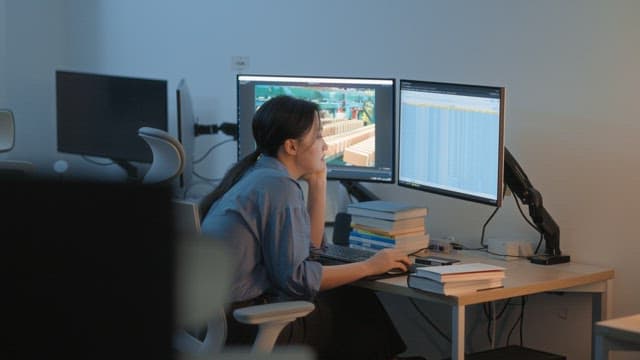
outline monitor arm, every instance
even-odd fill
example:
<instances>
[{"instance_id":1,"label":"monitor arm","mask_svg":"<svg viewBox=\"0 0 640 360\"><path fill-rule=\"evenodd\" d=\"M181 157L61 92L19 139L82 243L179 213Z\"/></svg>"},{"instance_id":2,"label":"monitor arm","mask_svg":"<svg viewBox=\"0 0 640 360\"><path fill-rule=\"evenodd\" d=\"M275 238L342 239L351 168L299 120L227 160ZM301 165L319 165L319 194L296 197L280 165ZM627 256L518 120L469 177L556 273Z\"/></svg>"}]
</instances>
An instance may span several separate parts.
<instances>
[{"instance_id":1,"label":"monitor arm","mask_svg":"<svg viewBox=\"0 0 640 360\"><path fill-rule=\"evenodd\" d=\"M357 181L349 180L340 180L340 182L344 187L349 194L354 197L360 202L366 201L379 200L379 197L365 187Z\"/></svg>"},{"instance_id":2,"label":"monitor arm","mask_svg":"<svg viewBox=\"0 0 640 360\"><path fill-rule=\"evenodd\" d=\"M570 257L561 253L559 244L560 238L560 231L558 225L544 207L541 193L535 189L522 169L516 160L505 146L504 153L504 181L514 195L517 196L524 205L528 205L530 216L537 229L542 235L545 241L545 249L544 254L531 256L530 260L534 263L548 265L560 263L565 263L570 261Z\"/></svg>"},{"instance_id":3,"label":"monitor arm","mask_svg":"<svg viewBox=\"0 0 640 360\"><path fill-rule=\"evenodd\" d=\"M232 136L236 141L238 138L238 125L231 123L222 123L221 125L217 125L213 124L209 125L204 125L198 124L194 125L195 131L195 135L196 137L200 135L207 134L216 134L220 131L227 135Z\"/></svg>"}]
</instances>

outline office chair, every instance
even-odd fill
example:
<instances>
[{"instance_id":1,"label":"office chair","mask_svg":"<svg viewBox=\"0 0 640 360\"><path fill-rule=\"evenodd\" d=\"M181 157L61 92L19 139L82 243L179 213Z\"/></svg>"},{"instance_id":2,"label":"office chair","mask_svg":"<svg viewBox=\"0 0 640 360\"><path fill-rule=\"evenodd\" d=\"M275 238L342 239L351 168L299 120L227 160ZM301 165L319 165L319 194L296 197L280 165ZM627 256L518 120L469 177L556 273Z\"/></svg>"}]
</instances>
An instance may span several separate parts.
<instances>
[{"instance_id":1,"label":"office chair","mask_svg":"<svg viewBox=\"0 0 640 360\"><path fill-rule=\"evenodd\" d=\"M5 109L0 109L0 153L11 151L15 144L15 120L12 111ZM34 167L32 163L27 161L11 160L0 160L0 177L5 178L20 178L34 172Z\"/></svg>"},{"instance_id":2,"label":"office chair","mask_svg":"<svg viewBox=\"0 0 640 360\"><path fill-rule=\"evenodd\" d=\"M185 153L181 143L167 132L159 129L147 127L141 127L138 131L138 135L144 140L153 152L153 160L149 169L142 179L142 183L153 183L168 182L180 175L184 169L185 163Z\"/></svg>"},{"instance_id":3,"label":"office chair","mask_svg":"<svg viewBox=\"0 0 640 360\"><path fill-rule=\"evenodd\" d=\"M0 109L0 152L6 152L11 150L14 146L15 127L13 114L10 110L4 109Z\"/></svg>"},{"instance_id":4,"label":"office chair","mask_svg":"<svg viewBox=\"0 0 640 360\"><path fill-rule=\"evenodd\" d=\"M234 264L225 246L199 234L195 223L193 231L184 231L184 221L177 219L183 223L182 238L179 244L178 268L177 301L178 310L176 314L178 329L174 336L174 348L179 352L193 355L204 354L215 354L229 351L223 348L226 337L226 326L224 304L228 303ZM272 352L278 336L286 325L297 318L305 316L315 309L314 304L306 301L288 301L279 303L265 304L236 309L233 314L236 319L243 323L257 325L259 328L257 337L249 352L254 355ZM200 340L185 329L197 327L207 323L207 332L204 339ZM296 347L295 351L303 357L311 353L303 347ZM194 213L198 214L196 221L200 221L197 203L191 203ZM183 207L190 202L175 200L177 206Z\"/></svg>"}]
</instances>

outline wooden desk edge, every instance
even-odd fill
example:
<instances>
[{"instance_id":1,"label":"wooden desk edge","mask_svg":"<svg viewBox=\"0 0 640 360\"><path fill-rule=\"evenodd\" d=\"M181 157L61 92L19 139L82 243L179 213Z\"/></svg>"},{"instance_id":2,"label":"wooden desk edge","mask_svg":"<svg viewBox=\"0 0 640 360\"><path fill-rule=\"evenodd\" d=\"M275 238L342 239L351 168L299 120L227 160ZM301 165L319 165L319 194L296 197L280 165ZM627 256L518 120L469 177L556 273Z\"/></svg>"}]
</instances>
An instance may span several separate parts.
<instances>
[{"instance_id":1,"label":"wooden desk edge","mask_svg":"<svg viewBox=\"0 0 640 360\"><path fill-rule=\"evenodd\" d=\"M435 293L427 292L410 288L406 284L406 276L393 279L394 280L387 279L371 281L372 280L361 280L353 284L377 291L405 296L452 305L469 305L510 298L541 293L548 292L571 291L571 288L591 284L607 281L614 278L614 270L610 269L603 269L602 271L594 273L574 276L574 277L551 280L514 287L507 287L476 292L471 293L458 296L447 296Z\"/></svg>"}]
</instances>

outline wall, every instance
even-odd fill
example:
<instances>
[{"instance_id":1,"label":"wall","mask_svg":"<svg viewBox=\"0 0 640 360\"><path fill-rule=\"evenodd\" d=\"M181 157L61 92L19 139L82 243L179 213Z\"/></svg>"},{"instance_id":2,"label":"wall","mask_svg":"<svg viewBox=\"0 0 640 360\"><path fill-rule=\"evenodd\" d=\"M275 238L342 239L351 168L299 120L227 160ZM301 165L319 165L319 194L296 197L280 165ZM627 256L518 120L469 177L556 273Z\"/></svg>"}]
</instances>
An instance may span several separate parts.
<instances>
[{"instance_id":1,"label":"wall","mask_svg":"<svg viewBox=\"0 0 640 360\"><path fill-rule=\"evenodd\" d=\"M7 84L6 75L6 34L6 0L0 0L0 104L6 104L8 101L6 95L6 82Z\"/></svg>"},{"instance_id":2,"label":"wall","mask_svg":"<svg viewBox=\"0 0 640 360\"><path fill-rule=\"evenodd\" d=\"M640 177L636 156L640 135L640 108L636 104L637 95L640 24L636 20L640 3L633 0L616 0L604 3L597 0L529 1L490 0L481 2L453 1L328 0L321 2L282 0L159 1L155 0L53 0L6 1L6 61L2 61L7 81L5 101L0 96L0 107L13 108L19 122L16 149L6 156L34 161L42 172L51 172L51 163L61 158L70 162L69 175L122 177L118 169L96 168L77 156L56 153L53 70L60 68L168 79L171 92L182 77L188 80L201 123L235 122L235 72L230 63L233 55L249 56L248 73L308 74L355 76L378 76L507 86L506 144L543 195L545 206L561 226L561 247L574 261L615 267L614 316L640 312L640 296L634 278L640 246L634 222L640 207L634 196ZM481 227L493 208L434 195L413 192L393 185L370 185L381 196L429 206L428 227L433 237L452 236L471 247L478 244ZM511 196L487 228L488 236L523 239L535 242L537 238L520 217ZM229 142L213 151L195 170L206 178L218 178L235 159L235 145ZM195 158L202 156L213 145L228 139L222 134L197 138ZM204 182L193 187L194 196L210 188ZM544 337L546 330L531 329L530 337ZM530 312L548 313L541 302ZM176 112L171 98L170 114ZM553 321L563 322L562 317L553 316ZM569 348L582 344L576 339ZM575 308L570 301L563 308Z\"/></svg>"},{"instance_id":3,"label":"wall","mask_svg":"<svg viewBox=\"0 0 640 360\"><path fill-rule=\"evenodd\" d=\"M5 51L5 60L0 68L4 73L5 78L3 82L6 102L0 103L0 107L12 109L16 123L15 148L6 156L11 159L32 161L40 171L50 171L52 163L52 155L55 151L55 126L54 69L63 59L66 47L62 30L65 22L63 17L64 9L60 0L37 0L21 1L9 0L4 3L5 17L3 23L6 32Z\"/></svg>"}]
</instances>

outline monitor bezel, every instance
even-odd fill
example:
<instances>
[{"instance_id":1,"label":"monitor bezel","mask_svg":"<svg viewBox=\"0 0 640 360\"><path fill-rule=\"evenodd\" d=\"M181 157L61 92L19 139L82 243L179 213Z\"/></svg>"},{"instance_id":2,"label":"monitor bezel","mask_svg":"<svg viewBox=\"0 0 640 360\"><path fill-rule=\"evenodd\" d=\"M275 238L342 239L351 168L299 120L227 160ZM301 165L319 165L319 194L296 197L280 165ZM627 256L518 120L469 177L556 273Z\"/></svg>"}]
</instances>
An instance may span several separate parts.
<instances>
[{"instance_id":1,"label":"monitor bezel","mask_svg":"<svg viewBox=\"0 0 640 360\"><path fill-rule=\"evenodd\" d=\"M448 190L422 184L418 184L402 180L400 172L400 161L402 154L401 146L398 146L397 152L398 158L398 166L397 173L398 179L397 184L403 187L426 192L483 204L499 207L502 206L504 186L504 133L506 88L502 86L483 85L421 80L401 79L398 82L398 118L397 122L398 130L398 144L401 144L402 108L402 97L403 85L407 83L412 83L422 85L446 86L453 87L462 87L487 91L498 91L500 100L499 117L498 156L498 169L496 189L496 199L487 198L457 191Z\"/></svg>"},{"instance_id":2,"label":"monitor bezel","mask_svg":"<svg viewBox=\"0 0 640 360\"><path fill-rule=\"evenodd\" d=\"M352 177L346 176L340 172L337 174L327 171L327 180L333 180L355 182L384 183L394 184L397 178L396 151L396 135L397 119L396 115L397 99L397 79L386 77L341 76L321 75L293 75L271 74L237 74L236 79L236 98L237 120L239 134L237 144L237 156L238 160L245 156L241 151L243 144L241 141L242 137L240 98L240 92L239 88L242 77L265 78L261 81L278 80L282 82L286 79L299 80L302 84L304 79L331 80L336 81L327 81L328 84L361 82L365 85L367 81L378 82L390 82L390 84L371 84L379 86L390 86L391 100L390 108L391 122L391 133L390 142L393 154L390 158L390 174L389 178L366 177ZM360 166L359 170L365 171L368 169ZM330 166L328 170L333 169ZM377 168L370 168L373 170Z\"/></svg>"},{"instance_id":3,"label":"monitor bezel","mask_svg":"<svg viewBox=\"0 0 640 360\"><path fill-rule=\"evenodd\" d=\"M178 139L185 151L184 168L183 172L179 175L178 182L179 189L187 190L191 185L193 174L193 157L195 145L195 135L196 118L192 95L186 79L182 78L175 90L176 94L176 116Z\"/></svg>"}]
</instances>

